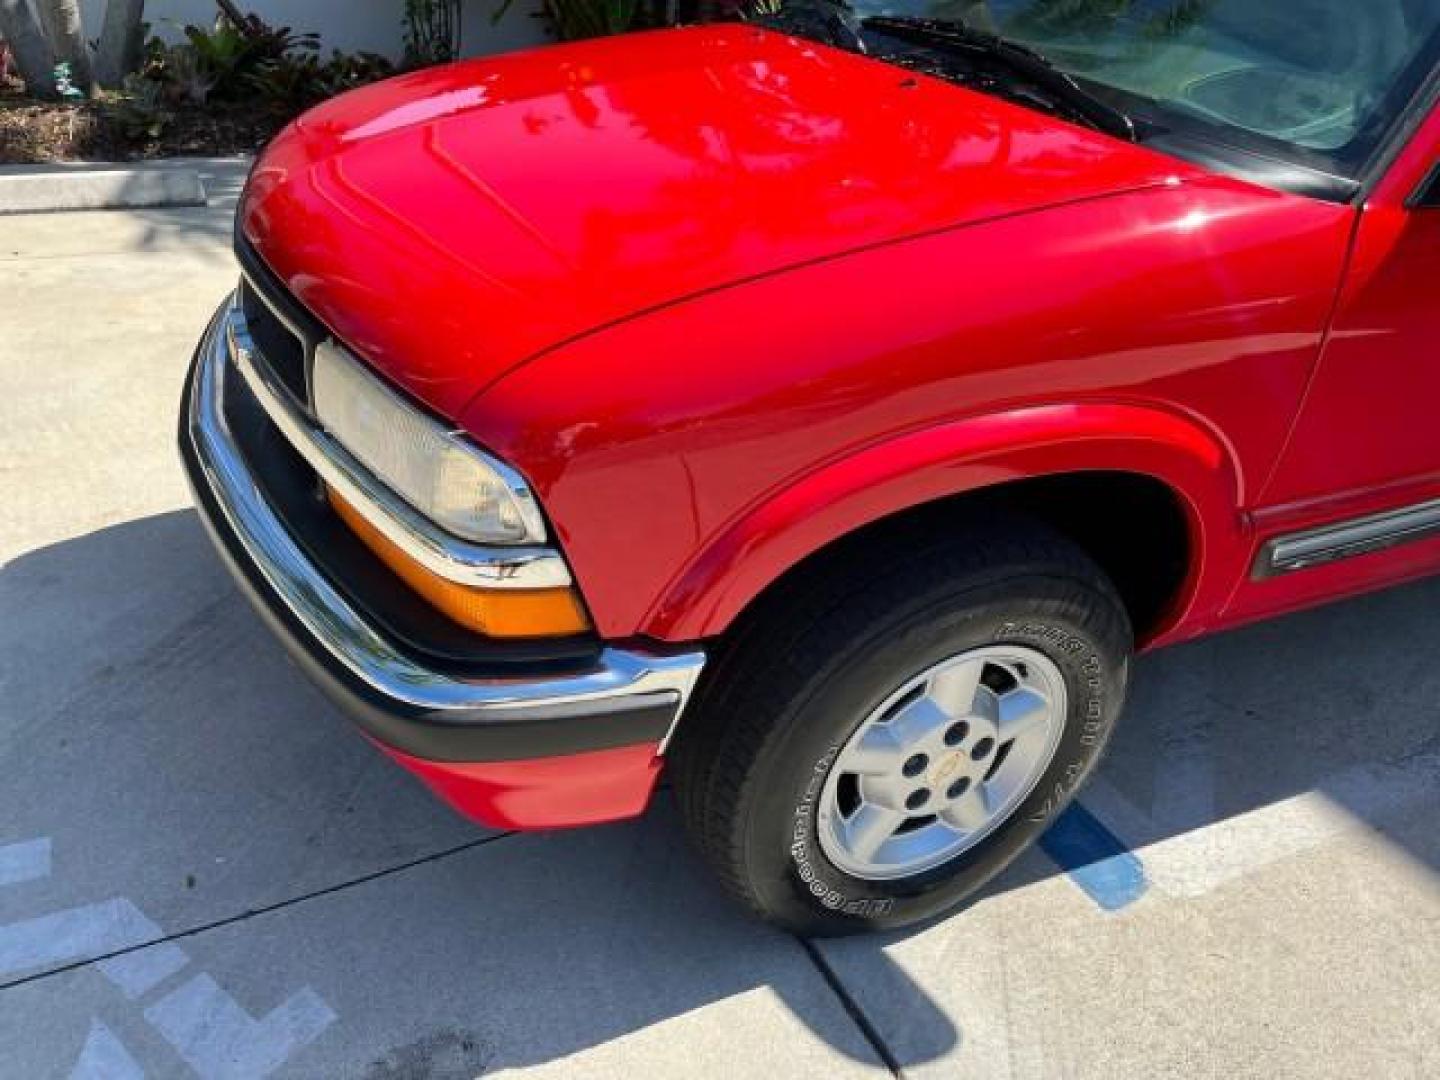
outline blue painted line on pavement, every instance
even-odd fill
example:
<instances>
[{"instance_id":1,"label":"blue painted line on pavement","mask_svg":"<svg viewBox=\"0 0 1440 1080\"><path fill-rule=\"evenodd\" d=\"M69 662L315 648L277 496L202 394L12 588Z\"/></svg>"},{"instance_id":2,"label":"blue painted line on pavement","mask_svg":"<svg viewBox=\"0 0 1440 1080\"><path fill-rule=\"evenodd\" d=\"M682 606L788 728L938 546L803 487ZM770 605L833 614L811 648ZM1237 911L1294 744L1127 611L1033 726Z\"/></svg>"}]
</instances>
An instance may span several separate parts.
<instances>
[{"instance_id":1,"label":"blue painted line on pavement","mask_svg":"<svg viewBox=\"0 0 1440 1080\"><path fill-rule=\"evenodd\" d=\"M1047 855L1067 872L1068 876L1104 910L1115 911L1134 903L1148 890L1149 885L1142 862L1131 850L1080 804L1076 803L1069 807L1041 838L1040 845Z\"/></svg>"}]
</instances>

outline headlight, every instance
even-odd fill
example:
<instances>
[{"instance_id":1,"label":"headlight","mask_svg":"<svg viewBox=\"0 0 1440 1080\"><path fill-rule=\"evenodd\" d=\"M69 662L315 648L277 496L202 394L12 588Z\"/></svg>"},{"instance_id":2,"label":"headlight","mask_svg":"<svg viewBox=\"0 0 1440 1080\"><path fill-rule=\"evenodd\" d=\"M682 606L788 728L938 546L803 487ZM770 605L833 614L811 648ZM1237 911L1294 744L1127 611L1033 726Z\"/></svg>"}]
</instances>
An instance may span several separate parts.
<instances>
[{"instance_id":1,"label":"headlight","mask_svg":"<svg viewBox=\"0 0 1440 1080\"><path fill-rule=\"evenodd\" d=\"M417 409L364 369L361 363L333 343L323 342L316 350L312 380L316 417L351 454L422 514L454 534L476 542L504 544L541 543L546 539L543 519L528 484L518 474Z\"/></svg>"}]
</instances>

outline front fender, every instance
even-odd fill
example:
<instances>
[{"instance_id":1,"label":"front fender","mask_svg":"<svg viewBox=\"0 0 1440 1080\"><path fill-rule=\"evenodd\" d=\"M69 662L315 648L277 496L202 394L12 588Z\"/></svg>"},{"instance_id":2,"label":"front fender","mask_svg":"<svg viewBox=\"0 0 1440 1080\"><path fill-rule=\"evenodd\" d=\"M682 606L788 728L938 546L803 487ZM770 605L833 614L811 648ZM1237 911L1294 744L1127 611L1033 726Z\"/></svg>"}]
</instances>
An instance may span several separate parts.
<instances>
[{"instance_id":1,"label":"front fender","mask_svg":"<svg viewBox=\"0 0 1440 1080\"><path fill-rule=\"evenodd\" d=\"M1114 471L1145 475L1166 484L1184 507L1190 531L1191 565L1179 600L1149 644L1191 636L1222 606L1245 563L1246 547L1239 507L1244 483L1233 454L1216 434L1184 416L1152 407L1127 404L1084 403L1043 405L960 420L901 435L824 464L753 504L717 531L669 585L644 619L644 632L664 640L694 640L717 635L770 584L809 555L866 524L931 501L1018 480L1086 471Z\"/></svg>"},{"instance_id":2,"label":"front fender","mask_svg":"<svg viewBox=\"0 0 1440 1080\"><path fill-rule=\"evenodd\" d=\"M601 635L618 641L639 634L680 643L717 634L766 586L803 557L861 525L927 501L1016 479L1098 469L1147 474L1168 485L1186 506L1200 559L1168 635L1197 626L1244 570L1232 570L1240 515L1283 446L1314 364L1355 211L1214 178L1072 204L902 241L728 287L591 332L513 370L472 402L460 421L487 449L518 467L538 491Z\"/></svg>"}]
</instances>

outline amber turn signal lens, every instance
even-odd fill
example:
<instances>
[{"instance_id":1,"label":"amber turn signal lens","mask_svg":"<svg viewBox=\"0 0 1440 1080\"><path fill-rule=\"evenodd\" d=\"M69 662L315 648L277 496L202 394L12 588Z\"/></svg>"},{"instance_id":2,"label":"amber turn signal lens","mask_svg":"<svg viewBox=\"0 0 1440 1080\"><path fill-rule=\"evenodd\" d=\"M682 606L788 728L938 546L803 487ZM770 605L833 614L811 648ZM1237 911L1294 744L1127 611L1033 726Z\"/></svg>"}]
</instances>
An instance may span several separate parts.
<instances>
[{"instance_id":1,"label":"amber turn signal lens","mask_svg":"<svg viewBox=\"0 0 1440 1080\"><path fill-rule=\"evenodd\" d=\"M480 589L445 580L412 559L333 490L327 489L328 501L348 527L385 565L435 608L460 625L486 635L511 638L560 636L581 633L589 628L588 617L572 588L522 589Z\"/></svg>"}]
</instances>

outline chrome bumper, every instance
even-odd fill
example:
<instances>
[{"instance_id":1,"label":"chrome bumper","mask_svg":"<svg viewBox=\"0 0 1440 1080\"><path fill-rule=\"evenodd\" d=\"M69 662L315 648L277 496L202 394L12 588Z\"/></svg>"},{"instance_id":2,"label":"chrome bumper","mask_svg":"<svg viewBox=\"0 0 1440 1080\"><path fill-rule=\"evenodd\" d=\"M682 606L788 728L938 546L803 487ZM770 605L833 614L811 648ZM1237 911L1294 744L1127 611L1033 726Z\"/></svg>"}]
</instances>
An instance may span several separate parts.
<instances>
[{"instance_id":1,"label":"chrome bumper","mask_svg":"<svg viewBox=\"0 0 1440 1080\"><path fill-rule=\"evenodd\" d=\"M197 503L228 548L231 560L250 564L312 644L362 684L369 707L391 705L432 725L514 725L531 719L581 721L588 715L647 708L674 712L660 739L662 749L692 690L705 660L701 651L665 655L605 646L592 668L579 674L532 678L465 679L420 666L373 629L306 556L267 502L227 426L223 406L226 365L236 364L260 403L287 439L328 438L282 399L266 394L264 379L243 351L243 319L229 300L208 329L196 355L182 426L186 463L197 491ZM296 447L313 464L316 442ZM363 498L369 493L353 485L349 493ZM494 548L497 560L506 556L505 548ZM341 478L355 485L354 475Z\"/></svg>"}]
</instances>

